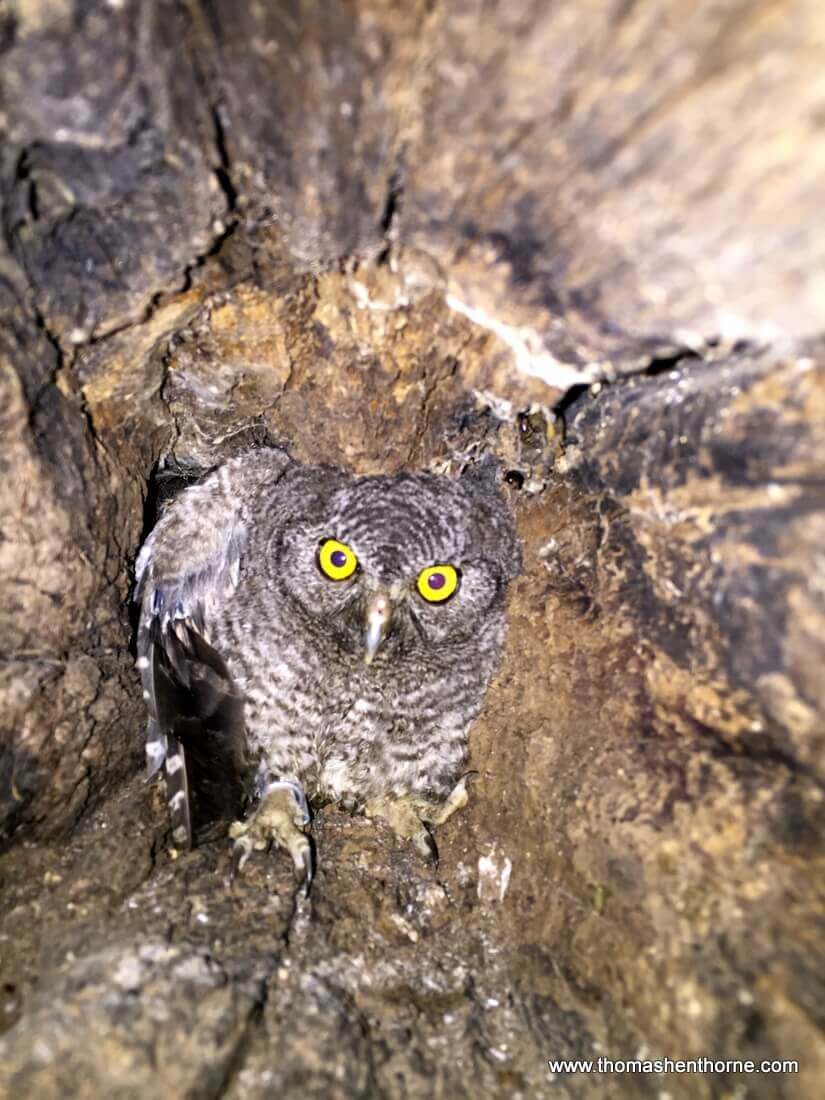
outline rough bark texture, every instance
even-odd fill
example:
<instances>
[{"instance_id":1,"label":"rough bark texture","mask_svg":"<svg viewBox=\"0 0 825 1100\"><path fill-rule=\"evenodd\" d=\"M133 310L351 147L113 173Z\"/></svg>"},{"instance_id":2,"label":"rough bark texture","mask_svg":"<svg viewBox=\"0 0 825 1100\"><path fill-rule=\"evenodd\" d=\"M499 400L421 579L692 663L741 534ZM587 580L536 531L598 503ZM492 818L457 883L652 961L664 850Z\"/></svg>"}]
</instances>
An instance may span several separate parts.
<instances>
[{"instance_id":1,"label":"rough bark texture","mask_svg":"<svg viewBox=\"0 0 825 1100\"><path fill-rule=\"evenodd\" d=\"M817 3L469 3L262 4L0 0L0 570L0 813L2 882L0 1091L7 1096L356 1097L816 1097L825 1071L823 863L825 812L825 376L822 199L825 24ZM479 450L498 455L525 548L525 571L513 590L506 656L471 741L478 777L470 807L441 830L438 873L379 826L326 807L315 820L320 870L310 901L296 900L284 859L260 856L231 884L225 838L183 855L170 850L163 799L140 779L143 722L128 601L134 556L156 506L160 462L201 469L264 439L359 472L455 468ZM597 1058L799 1059L799 1074L548 1074L546 1059Z\"/></svg>"}]
</instances>

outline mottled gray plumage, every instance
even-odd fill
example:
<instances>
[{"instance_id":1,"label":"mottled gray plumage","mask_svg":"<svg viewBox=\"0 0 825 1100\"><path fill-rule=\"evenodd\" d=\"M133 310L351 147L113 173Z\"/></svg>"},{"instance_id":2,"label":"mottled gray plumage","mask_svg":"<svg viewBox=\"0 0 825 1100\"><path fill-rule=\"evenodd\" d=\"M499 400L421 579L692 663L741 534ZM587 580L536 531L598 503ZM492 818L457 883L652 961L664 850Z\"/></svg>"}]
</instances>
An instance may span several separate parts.
<instances>
[{"instance_id":1,"label":"mottled gray plumage","mask_svg":"<svg viewBox=\"0 0 825 1100\"><path fill-rule=\"evenodd\" d=\"M519 568L519 551L510 516L489 478L468 475L458 479L428 474L356 477L334 469L296 464L280 449L262 449L237 456L177 497L163 514L139 554L137 569L141 613L139 659L150 716L147 752L151 773L165 762L176 840L192 842L191 802L196 784L207 790L212 814L238 816L245 800L262 801L269 791L288 787L298 807L294 820L300 830L307 824L301 789L314 801L341 801L368 809L412 797L418 816L447 798L466 765L469 726L479 710L503 637L505 587ZM459 589L444 603L428 604L415 588L421 569L447 563L460 569ZM318 568L318 547L331 537L354 550L360 568L347 580L331 580ZM365 621L385 596L392 612L370 664L365 662ZM270 836L291 847L274 826ZM239 838L249 828L235 826Z\"/></svg>"}]
</instances>

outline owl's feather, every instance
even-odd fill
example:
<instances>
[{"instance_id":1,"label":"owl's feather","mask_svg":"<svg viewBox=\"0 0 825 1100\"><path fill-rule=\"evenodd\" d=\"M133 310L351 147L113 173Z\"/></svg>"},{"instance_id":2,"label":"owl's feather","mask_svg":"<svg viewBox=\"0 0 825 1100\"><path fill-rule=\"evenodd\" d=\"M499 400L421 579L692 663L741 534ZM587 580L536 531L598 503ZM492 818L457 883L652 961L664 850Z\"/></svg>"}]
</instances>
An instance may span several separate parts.
<instances>
[{"instance_id":1,"label":"owl's feather","mask_svg":"<svg viewBox=\"0 0 825 1100\"><path fill-rule=\"evenodd\" d=\"M197 823L233 819L240 814L248 796L248 773L243 726L243 701L222 658L188 622L179 619L164 630L157 621L152 628L152 675L157 726L166 743L165 769L173 835L178 843L191 847Z\"/></svg>"}]
</instances>

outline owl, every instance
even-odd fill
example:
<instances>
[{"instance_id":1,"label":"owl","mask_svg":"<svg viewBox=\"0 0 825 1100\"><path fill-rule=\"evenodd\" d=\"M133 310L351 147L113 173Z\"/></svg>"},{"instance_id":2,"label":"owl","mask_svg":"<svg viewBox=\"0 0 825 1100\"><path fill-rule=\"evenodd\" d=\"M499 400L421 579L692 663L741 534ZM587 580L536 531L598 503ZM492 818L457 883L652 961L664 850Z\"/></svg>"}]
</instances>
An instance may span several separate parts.
<instances>
[{"instance_id":1,"label":"owl","mask_svg":"<svg viewBox=\"0 0 825 1100\"><path fill-rule=\"evenodd\" d=\"M506 588L520 568L520 551L510 514L496 491L494 472L480 466L458 478L425 473L355 476L334 468L300 464L278 448L262 448L236 456L172 500L137 556L138 660L149 717L146 749L149 775L164 767L174 842L189 847L203 822L231 819L235 870L255 851L276 844L289 852L299 878L309 885L313 871L309 808L332 802L387 821L397 833L437 859L432 829L465 804L469 728L479 710L503 641Z\"/></svg>"}]
</instances>

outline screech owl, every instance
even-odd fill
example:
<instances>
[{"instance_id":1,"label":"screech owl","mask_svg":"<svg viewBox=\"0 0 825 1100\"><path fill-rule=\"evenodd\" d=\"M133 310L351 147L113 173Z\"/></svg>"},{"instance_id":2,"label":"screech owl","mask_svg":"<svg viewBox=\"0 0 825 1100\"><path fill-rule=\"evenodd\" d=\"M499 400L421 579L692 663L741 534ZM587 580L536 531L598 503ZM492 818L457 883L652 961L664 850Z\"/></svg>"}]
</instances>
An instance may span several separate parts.
<instances>
[{"instance_id":1,"label":"screech owl","mask_svg":"<svg viewBox=\"0 0 825 1100\"><path fill-rule=\"evenodd\" d=\"M286 849L307 886L312 877L309 804L335 802L387 820L399 835L413 839L422 851L437 855L430 831L464 804L469 728L480 708L503 639L505 588L520 568L520 549L509 513L484 467L457 478L426 473L356 477L331 467L300 465L278 448L264 448L235 457L172 500L137 556L138 657L149 714L147 756L150 776L165 765L174 841L191 846L196 817L247 817L231 824L236 867L273 841Z\"/></svg>"}]
</instances>

